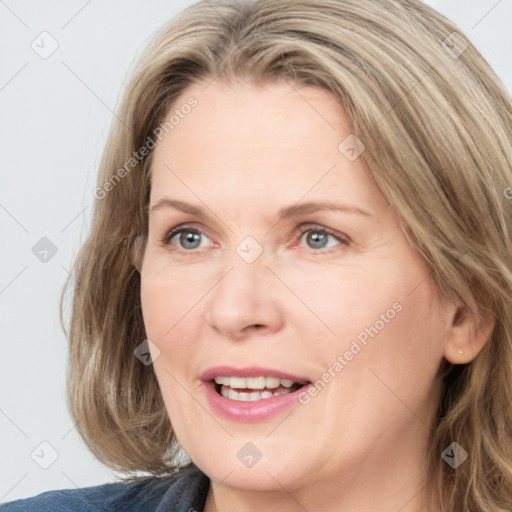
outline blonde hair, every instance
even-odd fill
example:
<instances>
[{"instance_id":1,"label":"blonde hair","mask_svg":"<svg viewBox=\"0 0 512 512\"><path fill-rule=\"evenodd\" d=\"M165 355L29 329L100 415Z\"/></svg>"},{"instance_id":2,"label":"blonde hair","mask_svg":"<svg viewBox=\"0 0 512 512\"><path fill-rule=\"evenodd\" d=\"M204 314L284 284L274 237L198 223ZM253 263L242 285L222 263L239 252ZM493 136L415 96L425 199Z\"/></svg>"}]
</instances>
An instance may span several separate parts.
<instances>
[{"instance_id":1,"label":"blonde hair","mask_svg":"<svg viewBox=\"0 0 512 512\"><path fill-rule=\"evenodd\" d=\"M113 468L128 473L138 470L161 476L174 470L177 445L152 367L141 364L133 350L146 338L141 311L139 273L133 262L140 261L146 235L152 153L129 168L125 166L135 152L146 146L188 85L199 81L247 79L261 85L277 79L321 87L337 97L352 120L354 134L367 145L363 157L379 188L396 210L410 239L429 266L439 291L462 299L476 319L492 317L496 322L488 343L469 365L443 364L443 384L438 413L432 426L427 462L429 504L445 511L512 511L512 202L504 191L512 185L512 99L482 56L448 19L417 0L271 0L239 1L197 2L159 32L139 61L124 94L102 158L92 228L75 261L68 381L68 397L77 429L98 460ZM455 440L470 454L467 460L454 470L440 456Z\"/></svg>"}]
</instances>

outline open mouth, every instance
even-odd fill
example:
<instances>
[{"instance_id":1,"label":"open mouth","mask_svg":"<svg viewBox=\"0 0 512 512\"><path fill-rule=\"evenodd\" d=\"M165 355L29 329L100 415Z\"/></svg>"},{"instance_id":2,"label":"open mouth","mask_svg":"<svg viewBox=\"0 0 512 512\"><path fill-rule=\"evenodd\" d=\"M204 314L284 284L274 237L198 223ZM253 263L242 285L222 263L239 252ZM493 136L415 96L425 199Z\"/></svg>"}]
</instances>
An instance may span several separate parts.
<instances>
[{"instance_id":1,"label":"open mouth","mask_svg":"<svg viewBox=\"0 0 512 512\"><path fill-rule=\"evenodd\" d=\"M213 380L217 393L227 399L237 401L252 402L292 393L310 383L306 381L302 382L295 382L289 379L281 379L277 377L269 377L265 376L251 377L246 378L241 377L216 376Z\"/></svg>"}]
</instances>

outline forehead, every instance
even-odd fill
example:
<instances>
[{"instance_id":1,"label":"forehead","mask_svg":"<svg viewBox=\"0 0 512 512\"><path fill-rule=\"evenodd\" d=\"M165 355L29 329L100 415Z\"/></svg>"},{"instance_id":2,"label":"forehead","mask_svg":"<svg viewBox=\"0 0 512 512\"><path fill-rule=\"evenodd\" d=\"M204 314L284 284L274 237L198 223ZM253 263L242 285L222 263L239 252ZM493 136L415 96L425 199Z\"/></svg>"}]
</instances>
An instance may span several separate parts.
<instances>
[{"instance_id":1,"label":"forehead","mask_svg":"<svg viewBox=\"0 0 512 512\"><path fill-rule=\"evenodd\" d=\"M349 123L335 97L320 88L291 86L286 81L257 86L245 83L229 85L216 81L208 85L194 84L184 91L174 103L169 112L167 118L180 109L192 96L198 104L172 128L165 138L176 145L189 142L192 132L199 129L202 137L200 148L202 152L213 147L250 150L257 146L284 145L293 147L294 143L300 143L294 149L298 151L318 148L319 139L329 135L334 136L339 132L350 131Z\"/></svg>"},{"instance_id":2,"label":"forehead","mask_svg":"<svg viewBox=\"0 0 512 512\"><path fill-rule=\"evenodd\" d=\"M365 202L373 201L374 186L362 158L350 162L337 147L352 131L350 120L335 97L326 90L310 86L300 86L283 81L260 86L244 83L229 85L216 81L207 85L197 82L184 91L171 108L167 118L193 97L196 101L196 106L181 116L178 123L157 143L152 163L152 196L174 191L192 198L194 192L208 195L217 193L217 200L235 199L257 194L261 197L281 197L288 190L289 201L297 201L309 191L344 200L350 198Z\"/></svg>"}]
</instances>

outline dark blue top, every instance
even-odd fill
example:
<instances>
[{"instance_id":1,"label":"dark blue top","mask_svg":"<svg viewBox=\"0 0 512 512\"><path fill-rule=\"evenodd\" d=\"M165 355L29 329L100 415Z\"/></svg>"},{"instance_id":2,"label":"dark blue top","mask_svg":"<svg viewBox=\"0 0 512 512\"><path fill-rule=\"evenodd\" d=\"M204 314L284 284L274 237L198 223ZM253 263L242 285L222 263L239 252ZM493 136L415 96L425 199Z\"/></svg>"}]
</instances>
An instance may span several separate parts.
<instances>
[{"instance_id":1,"label":"dark blue top","mask_svg":"<svg viewBox=\"0 0 512 512\"><path fill-rule=\"evenodd\" d=\"M194 465L190 464L173 475L164 477L139 477L135 480L115 482L97 486L44 492L36 496L7 503L0 505L0 512L124 512L128 511L161 512L203 512L209 485L209 478Z\"/></svg>"}]
</instances>

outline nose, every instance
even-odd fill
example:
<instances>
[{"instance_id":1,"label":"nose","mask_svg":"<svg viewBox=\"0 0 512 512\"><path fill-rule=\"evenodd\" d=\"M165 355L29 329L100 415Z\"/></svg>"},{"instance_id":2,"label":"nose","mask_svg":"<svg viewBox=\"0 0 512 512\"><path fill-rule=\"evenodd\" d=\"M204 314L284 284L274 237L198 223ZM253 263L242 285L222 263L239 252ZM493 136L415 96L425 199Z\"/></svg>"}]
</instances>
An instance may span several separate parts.
<instances>
[{"instance_id":1,"label":"nose","mask_svg":"<svg viewBox=\"0 0 512 512\"><path fill-rule=\"evenodd\" d=\"M208 325L224 337L234 341L239 341L255 334L262 335L270 335L282 329L284 322L284 316L278 296L276 278L266 265L262 256L252 263L248 263L236 254L230 260L231 265L222 275L210 294L209 301L207 305L206 318Z\"/></svg>"}]
</instances>

